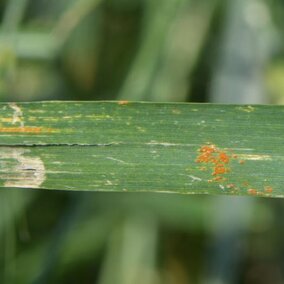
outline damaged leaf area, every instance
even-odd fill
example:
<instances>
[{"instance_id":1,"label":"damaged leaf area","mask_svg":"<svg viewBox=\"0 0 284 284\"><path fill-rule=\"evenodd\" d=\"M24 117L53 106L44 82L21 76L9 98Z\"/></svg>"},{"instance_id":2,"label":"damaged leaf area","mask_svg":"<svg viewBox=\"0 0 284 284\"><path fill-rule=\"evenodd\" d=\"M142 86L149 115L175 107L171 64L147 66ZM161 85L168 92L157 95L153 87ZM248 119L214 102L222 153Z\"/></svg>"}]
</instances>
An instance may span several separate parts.
<instances>
[{"instance_id":1,"label":"damaged leaf area","mask_svg":"<svg viewBox=\"0 0 284 284\"><path fill-rule=\"evenodd\" d=\"M236 194L244 190L250 195L269 196L273 193L273 188L270 186L262 186L260 190L254 189L256 188L251 188L251 184L247 181L240 182L245 175L239 175L239 179L236 179L236 173L234 176L234 171L241 172L240 166L244 165L246 160L244 158L248 159L261 160L266 160L271 158L266 155L241 155L241 159L229 149L219 149L216 145L208 143L208 144L201 146L198 151L199 153L197 158L195 161L199 164L203 164L199 168L200 171L204 171L208 172L208 184L213 182L218 184L219 188L225 191ZM265 179L263 183L267 183L267 179Z\"/></svg>"},{"instance_id":2,"label":"damaged leaf area","mask_svg":"<svg viewBox=\"0 0 284 284\"><path fill-rule=\"evenodd\" d=\"M284 106L250 106L172 103L153 103L118 101L116 102L62 102L4 103L0 104L0 188L13 187L47 189L129 192L150 192L192 194L238 195L269 197L284 197L283 181L284 157Z\"/></svg>"},{"instance_id":3,"label":"damaged leaf area","mask_svg":"<svg viewBox=\"0 0 284 284\"><path fill-rule=\"evenodd\" d=\"M230 172L230 167L229 169L228 165L233 156L228 154L224 151L219 149L214 145L210 144L212 145L206 145L202 146L199 150L200 153L196 161L197 163L210 164L212 168L212 174L210 175L214 176L213 180L216 181L221 180L225 180L224 174ZM200 169L204 170L204 167Z\"/></svg>"},{"instance_id":4,"label":"damaged leaf area","mask_svg":"<svg viewBox=\"0 0 284 284\"><path fill-rule=\"evenodd\" d=\"M3 106L1 111L2 115L0 117L0 133L28 133L26 134L33 133L37 134L44 133L54 133L58 131L57 129L53 129L48 127L43 127L39 125L34 125L29 122L29 121L34 120L34 124L38 118L34 117L33 118L29 116L26 120L24 114L22 108L15 103L10 103L8 104Z\"/></svg>"},{"instance_id":5,"label":"damaged leaf area","mask_svg":"<svg viewBox=\"0 0 284 284\"><path fill-rule=\"evenodd\" d=\"M11 187L34 188L39 188L45 180L45 167L43 161L38 157L31 157L29 154L30 150L23 148L18 148L0 147L1 166L0 171L0 178L4 183L4 187Z\"/></svg>"}]
</instances>

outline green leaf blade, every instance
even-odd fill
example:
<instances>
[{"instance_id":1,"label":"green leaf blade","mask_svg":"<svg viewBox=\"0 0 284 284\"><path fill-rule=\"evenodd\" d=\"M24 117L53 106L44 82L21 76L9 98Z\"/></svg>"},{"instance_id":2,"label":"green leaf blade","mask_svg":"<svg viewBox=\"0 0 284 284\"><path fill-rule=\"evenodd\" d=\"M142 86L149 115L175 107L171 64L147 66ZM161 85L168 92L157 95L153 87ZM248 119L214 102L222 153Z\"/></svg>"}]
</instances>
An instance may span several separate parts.
<instances>
[{"instance_id":1,"label":"green leaf blade","mask_svg":"<svg viewBox=\"0 0 284 284\"><path fill-rule=\"evenodd\" d=\"M283 118L284 108L280 106L252 106L197 104L122 102L60 102L14 103L0 105L0 187L19 187L70 190L109 191L124 192L164 192L188 194L221 194L284 197L284 191L281 186L283 177L284 160L283 156L284 150L283 138L284 128Z\"/></svg>"}]
</instances>

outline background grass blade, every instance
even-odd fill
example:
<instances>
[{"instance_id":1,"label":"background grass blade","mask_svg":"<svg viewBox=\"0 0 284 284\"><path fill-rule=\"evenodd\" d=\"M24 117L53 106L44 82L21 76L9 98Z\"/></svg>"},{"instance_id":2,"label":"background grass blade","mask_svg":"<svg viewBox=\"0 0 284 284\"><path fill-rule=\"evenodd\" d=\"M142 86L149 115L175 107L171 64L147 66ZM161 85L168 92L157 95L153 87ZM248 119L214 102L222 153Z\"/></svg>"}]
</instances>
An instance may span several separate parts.
<instances>
[{"instance_id":1,"label":"background grass blade","mask_svg":"<svg viewBox=\"0 0 284 284\"><path fill-rule=\"evenodd\" d=\"M83 103L46 102L42 103L1 104L0 148L1 160L0 176L2 187L17 187L74 190L113 191L135 191L164 192L192 194L218 194L251 195L283 197L282 176L284 148L282 138L284 127L282 123L284 108L279 106L249 106L227 105L151 103L103 102Z\"/></svg>"}]
</instances>

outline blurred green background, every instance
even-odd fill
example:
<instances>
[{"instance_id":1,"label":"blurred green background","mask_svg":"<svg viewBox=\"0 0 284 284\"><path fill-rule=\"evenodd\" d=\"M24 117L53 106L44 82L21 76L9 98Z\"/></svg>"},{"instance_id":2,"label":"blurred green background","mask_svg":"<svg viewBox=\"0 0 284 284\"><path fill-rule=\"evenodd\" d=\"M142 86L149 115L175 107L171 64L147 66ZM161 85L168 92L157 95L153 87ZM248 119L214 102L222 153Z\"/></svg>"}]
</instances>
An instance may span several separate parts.
<instances>
[{"instance_id":1,"label":"blurred green background","mask_svg":"<svg viewBox=\"0 0 284 284\"><path fill-rule=\"evenodd\" d=\"M0 5L0 101L64 100L114 100L118 99L158 101L238 103L267 103L282 104L284 100L284 2L279 0L37 0L1 0ZM28 190L2 190L0 192L0 283L88 283L111 284L170 284L201 283L217 284L238 283L277 284L284 283L284 253L283 200L255 198L191 196L139 193L77 193Z\"/></svg>"}]
</instances>

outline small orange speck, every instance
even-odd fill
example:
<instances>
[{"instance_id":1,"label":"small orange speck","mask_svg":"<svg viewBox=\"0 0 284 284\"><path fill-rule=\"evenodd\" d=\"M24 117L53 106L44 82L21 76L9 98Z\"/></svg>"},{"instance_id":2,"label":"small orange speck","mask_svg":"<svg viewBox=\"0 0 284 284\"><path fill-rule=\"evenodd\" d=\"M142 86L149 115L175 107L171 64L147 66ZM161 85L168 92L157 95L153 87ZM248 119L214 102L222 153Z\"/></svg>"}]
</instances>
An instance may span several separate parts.
<instances>
[{"instance_id":1,"label":"small orange speck","mask_svg":"<svg viewBox=\"0 0 284 284\"><path fill-rule=\"evenodd\" d=\"M226 153L222 152L220 152L219 157L220 160L225 163L229 163L230 159L228 155Z\"/></svg>"},{"instance_id":2,"label":"small orange speck","mask_svg":"<svg viewBox=\"0 0 284 284\"><path fill-rule=\"evenodd\" d=\"M202 148L198 151L205 153L210 154L215 152L216 150L215 146L213 145L208 145L210 146L206 146L200 147Z\"/></svg>"},{"instance_id":3,"label":"small orange speck","mask_svg":"<svg viewBox=\"0 0 284 284\"><path fill-rule=\"evenodd\" d=\"M266 186L265 188L265 192L268 193L272 193L273 192L273 188L270 186Z\"/></svg>"},{"instance_id":4,"label":"small orange speck","mask_svg":"<svg viewBox=\"0 0 284 284\"><path fill-rule=\"evenodd\" d=\"M244 164L245 162L245 160L241 160L240 159L239 164Z\"/></svg>"},{"instance_id":5,"label":"small orange speck","mask_svg":"<svg viewBox=\"0 0 284 284\"><path fill-rule=\"evenodd\" d=\"M228 169L225 168L224 165L219 165L221 164L215 166L217 167L214 168L214 172L211 174L214 175L224 174L228 172Z\"/></svg>"},{"instance_id":6,"label":"small orange speck","mask_svg":"<svg viewBox=\"0 0 284 284\"><path fill-rule=\"evenodd\" d=\"M129 104L129 101L125 100L118 101L118 104L121 105L125 105Z\"/></svg>"},{"instance_id":7,"label":"small orange speck","mask_svg":"<svg viewBox=\"0 0 284 284\"><path fill-rule=\"evenodd\" d=\"M235 185L233 184L227 184L226 187L230 189L235 188Z\"/></svg>"},{"instance_id":8,"label":"small orange speck","mask_svg":"<svg viewBox=\"0 0 284 284\"><path fill-rule=\"evenodd\" d=\"M209 157L206 155L200 155L196 160L196 162L201 163L205 162L206 164L209 160Z\"/></svg>"},{"instance_id":9,"label":"small orange speck","mask_svg":"<svg viewBox=\"0 0 284 284\"><path fill-rule=\"evenodd\" d=\"M218 176L212 179L212 181L215 181L217 182L220 181L218 182L222 181L226 181L226 178L225 178L221 176Z\"/></svg>"},{"instance_id":10,"label":"small orange speck","mask_svg":"<svg viewBox=\"0 0 284 284\"><path fill-rule=\"evenodd\" d=\"M251 195L257 195L258 193L259 192L255 189L251 188L247 190L247 193Z\"/></svg>"},{"instance_id":11,"label":"small orange speck","mask_svg":"<svg viewBox=\"0 0 284 284\"><path fill-rule=\"evenodd\" d=\"M213 157L211 157L207 160L210 162L214 164L215 164L219 161L215 158Z\"/></svg>"},{"instance_id":12,"label":"small orange speck","mask_svg":"<svg viewBox=\"0 0 284 284\"><path fill-rule=\"evenodd\" d=\"M235 153L234 155L233 153L232 158L237 159L238 157Z\"/></svg>"}]
</instances>

